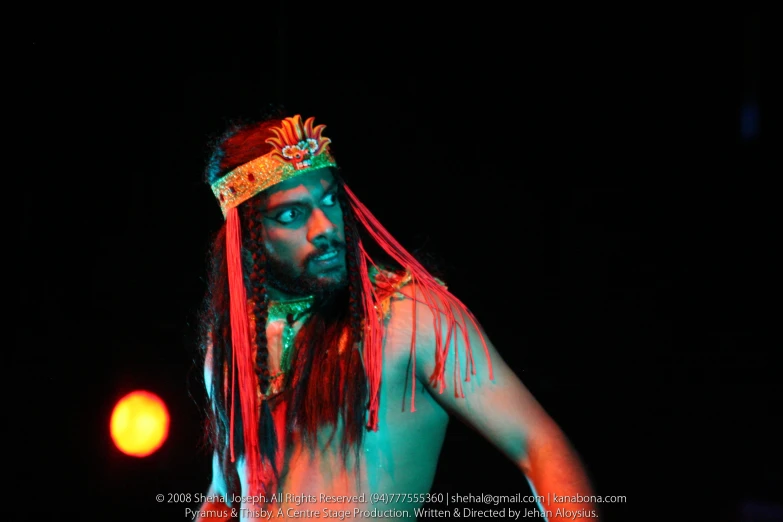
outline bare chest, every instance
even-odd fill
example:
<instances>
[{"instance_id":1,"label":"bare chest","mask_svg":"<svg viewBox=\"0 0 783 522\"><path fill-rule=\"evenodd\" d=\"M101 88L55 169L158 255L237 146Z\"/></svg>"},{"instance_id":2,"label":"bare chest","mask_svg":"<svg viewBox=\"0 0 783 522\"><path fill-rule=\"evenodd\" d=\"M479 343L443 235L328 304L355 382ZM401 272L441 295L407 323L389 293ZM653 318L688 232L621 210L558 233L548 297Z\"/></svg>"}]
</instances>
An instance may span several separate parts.
<instances>
[{"instance_id":1,"label":"bare chest","mask_svg":"<svg viewBox=\"0 0 783 522\"><path fill-rule=\"evenodd\" d=\"M280 492L284 495L282 504L312 504L320 509L323 500L305 502L325 496L342 499L342 504L355 507L357 495L377 493L426 493L431 488L449 417L412 374L410 356L399 350L390 350L384 354L383 375L380 392L379 426L377 431L364 431L362 443L344 454L340 445L344 427L341 422L335 427L326 427L319 433L317 447L306 444L295 434L285 433L286 406L285 402L279 402L275 409L279 448L283 448L280 461ZM279 368L291 348L285 346L287 334L283 325L270 322L267 329L271 369ZM411 398L415 394L415 412L411 410Z\"/></svg>"}]
</instances>

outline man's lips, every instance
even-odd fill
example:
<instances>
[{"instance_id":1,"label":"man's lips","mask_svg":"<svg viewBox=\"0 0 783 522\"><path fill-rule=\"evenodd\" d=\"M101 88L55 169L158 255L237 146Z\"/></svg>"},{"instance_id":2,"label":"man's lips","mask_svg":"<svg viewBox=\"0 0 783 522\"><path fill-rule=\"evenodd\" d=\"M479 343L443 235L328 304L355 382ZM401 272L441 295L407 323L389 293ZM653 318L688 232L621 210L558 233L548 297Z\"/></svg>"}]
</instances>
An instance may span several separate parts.
<instances>
[{"instance_id":1,"label":"man's lips","mask_svg":"<svg viewBox=\"0 0 783 522\"><path fill-rule=\"evenodd\" d=\"M339 265L342 261L341 255L343 252L343 248L330 248L326 251L310 258L310 263L316 267L321 268L328 268Z\"/></svg>"}]
</instances>

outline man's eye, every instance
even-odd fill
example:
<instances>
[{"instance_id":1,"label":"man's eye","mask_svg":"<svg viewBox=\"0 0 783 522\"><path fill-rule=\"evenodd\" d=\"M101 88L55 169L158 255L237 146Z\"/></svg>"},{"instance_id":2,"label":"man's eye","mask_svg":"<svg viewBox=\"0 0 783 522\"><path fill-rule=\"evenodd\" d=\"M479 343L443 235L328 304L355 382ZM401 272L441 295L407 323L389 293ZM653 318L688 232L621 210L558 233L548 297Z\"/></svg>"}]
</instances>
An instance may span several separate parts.
<instances>
[{"instance_id":1,"label":"man's eye","mask_svg":"<svg viewBox=\"0 0 783 522\"><path fill-rule=\"evenodd\" d=\"M275 217L276 220L280 222L285 224L293 222L299 215L299 211L296 209L289 209L282 212Z\"/></svg>"},{"instance_id":2,"label":"man's eye","mask_svg":"<svg viewBox=\"0 0 783 522\"><path fill-rule=\"evenodd\" d=\"M333 192L328 194L322 200L324 205L329 207L333 206L337 203L336 198L336 193Z\"/></svg>"}]
</instances>

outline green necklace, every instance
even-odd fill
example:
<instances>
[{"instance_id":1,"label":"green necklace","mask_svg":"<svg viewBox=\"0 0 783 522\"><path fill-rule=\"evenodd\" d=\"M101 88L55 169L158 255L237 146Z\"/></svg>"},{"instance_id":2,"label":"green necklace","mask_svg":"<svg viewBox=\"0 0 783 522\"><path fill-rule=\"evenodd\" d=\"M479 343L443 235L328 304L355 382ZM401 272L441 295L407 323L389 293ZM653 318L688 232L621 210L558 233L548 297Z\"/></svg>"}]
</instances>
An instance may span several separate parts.
<instances>
[{"instance_id":1,"label":"green necklace","mask_svg":"<svg viewBox=\"0 0 783 522\"><path fill-rule=\"evenodd\" d=\"M295 331L293 325L307 313L309 312L314 300L313 296L306 297L282 301L269 301L268 306L268 322L283 320L284 322L281 341L282 347L282 351L280 361L280 371L270 376L271 380L290 371L293 354L293 347L295 335Z\"/></svg>"}]
</instances>

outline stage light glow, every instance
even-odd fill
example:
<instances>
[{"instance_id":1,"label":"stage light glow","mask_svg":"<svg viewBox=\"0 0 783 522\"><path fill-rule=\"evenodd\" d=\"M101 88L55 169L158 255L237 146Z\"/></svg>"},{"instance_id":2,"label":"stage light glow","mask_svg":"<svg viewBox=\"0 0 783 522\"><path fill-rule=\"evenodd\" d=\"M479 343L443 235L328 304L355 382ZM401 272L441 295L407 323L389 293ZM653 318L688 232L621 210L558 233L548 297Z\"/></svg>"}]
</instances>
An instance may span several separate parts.
<instances>
[{"instance_id":1,"label":"stage light glow","mask_svg":"<svg viewBox=\"0 0 783 522\"><path fill-rule=\"evenodd\" d=\"M157 451L165 441L168 435L169 425L169 414L165 404L158 396L148 391L139 390L127 394L117 402L112 413L110 423L110 434L115 444L119 450L128 455L138 457L145 457Z\"/></svg>"}]
</instances>

